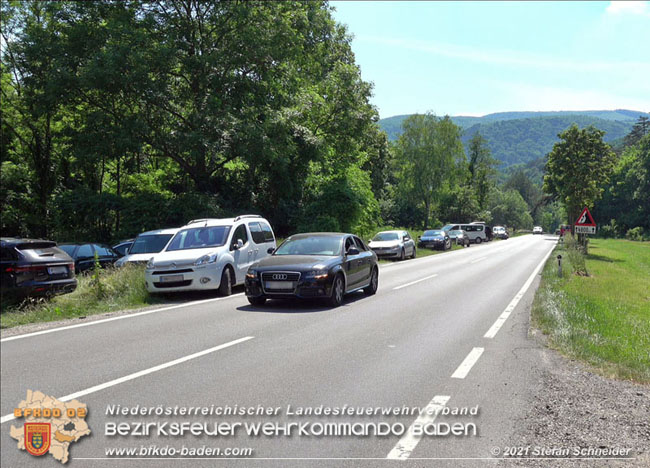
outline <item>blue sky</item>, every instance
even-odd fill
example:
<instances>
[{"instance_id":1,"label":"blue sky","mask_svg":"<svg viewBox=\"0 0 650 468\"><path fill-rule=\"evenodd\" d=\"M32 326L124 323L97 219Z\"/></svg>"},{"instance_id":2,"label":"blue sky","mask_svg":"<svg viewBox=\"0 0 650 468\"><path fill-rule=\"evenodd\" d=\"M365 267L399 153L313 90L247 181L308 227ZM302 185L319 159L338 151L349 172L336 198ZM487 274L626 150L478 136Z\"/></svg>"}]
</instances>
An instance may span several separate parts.
<instances>
[{"instance_id":1,"label":"blue sky","mask_svg":"<svg viewBox=\"0 0 650 468\"><path fill-rule=\"evenodd\" d=\"M374 83L373 104L377 106L381 117L430 111L438 115L484 115L489 113L507 111L595 110L622 108L650 112L650 2L484 2L330 1L336 20L346 25L353 37L352 46L364 80Z\"/></svg>"}]
</instances>

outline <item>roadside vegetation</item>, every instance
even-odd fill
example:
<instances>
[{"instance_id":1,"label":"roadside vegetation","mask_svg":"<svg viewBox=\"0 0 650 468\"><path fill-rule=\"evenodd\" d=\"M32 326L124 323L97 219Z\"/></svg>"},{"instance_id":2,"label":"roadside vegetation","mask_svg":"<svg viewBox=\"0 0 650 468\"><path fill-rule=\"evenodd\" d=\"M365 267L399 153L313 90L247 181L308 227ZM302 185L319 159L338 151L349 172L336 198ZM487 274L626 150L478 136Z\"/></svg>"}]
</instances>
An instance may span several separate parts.
<instances>
[{"instance_id":1,"label":"roadside vegetation","mask_svg":"<svg viewBox=\"0 0 650 468\"><path fill-rule=\"evenodd\" d=\"M100 269L91 274L78 276L78 287L73 293L56 296L50 299L28 299L20 304L2 304L2 312L0 316L0 327L4 329L29 323L46 322L110 312L143 307L164 301L159 297L150 295L146 290L144 279L144 267L130 264L118 269Z\"/></svg>"},{"instance_id":2,"label":"roadside vegetation","mask_svg":"<svg viewBox=\"0 0 650 468\"><path fill-rule=\"evenodd\" d=\"M569 237L565 244L558 246L544 268L542 281L535 298L532 311L533 324L548 335L550 346L570 357L586 362L604 376L650 383L650 280L650 244L646 242L634 242L626 240L596 239L590 241L589 254L585 256L576 242ZM563 274L559 278L556 256L562 254Z\"/></svg>"}]
</instances>

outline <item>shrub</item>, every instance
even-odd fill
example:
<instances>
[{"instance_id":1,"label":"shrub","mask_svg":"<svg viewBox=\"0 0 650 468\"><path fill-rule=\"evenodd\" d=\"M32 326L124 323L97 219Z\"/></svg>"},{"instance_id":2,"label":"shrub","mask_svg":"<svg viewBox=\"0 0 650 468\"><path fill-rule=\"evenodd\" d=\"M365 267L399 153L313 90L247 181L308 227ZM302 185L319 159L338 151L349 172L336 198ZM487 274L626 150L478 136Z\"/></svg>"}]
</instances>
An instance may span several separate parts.
<instances>
[{"instance_id":1,"label":"shrub","mask_svg":"<svg viewBox=\"0 0 650 468\"><path fill-rule=\"evenodd\" d=\"M638 241L642 241L646 240L646 236L644 235L644 231L642 227L639 226L628 230L625 236L627 240Z\"/></svg>"}]
</instances>

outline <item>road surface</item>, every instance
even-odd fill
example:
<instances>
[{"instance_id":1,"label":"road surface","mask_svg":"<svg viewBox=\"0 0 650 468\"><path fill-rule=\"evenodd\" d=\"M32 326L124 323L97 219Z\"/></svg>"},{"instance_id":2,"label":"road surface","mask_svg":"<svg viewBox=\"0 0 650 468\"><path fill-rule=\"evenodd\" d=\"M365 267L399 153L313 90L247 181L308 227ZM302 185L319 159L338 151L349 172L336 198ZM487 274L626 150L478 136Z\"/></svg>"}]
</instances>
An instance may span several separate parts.
<instances>
[{"instance_id":1,"label":"road surface","mask_svg":"<svg viewBox=\"0 0 650 468\"><path fill-rule=\"evenodd\" d=\"M194 466L384 466L394 459L411 460L408 466L456 466L460 464L482 466L508 445L515 419L526 410L529 380L536 364L519 353L527 347L528 312L539 277L537 272L555 245L556 237L528 235L431 256L381 265L379 292L370 298L360 292L347 296L343 306L333 309L311 302L271 301L262 307L251 307L240 289L231 297L204 300L185 307L167 307L95 322L72 321L70 325L35 334L2 337L1 354L2 467L61 466L49 454L39 459L15 448L16 441L9 436L10 425L22 427L23 419L13 420L12 411L31 389L62 399L76 398L89 407L87 421L93 433L70 446L71 467ZM274 435L249 436L241 426L234 435L208 436L108 436L104 433L117 423L185 423L270 423L281 432ZM202 407L217 411L261 408L276 413L269 415L128 416L107 414L108 409ZM253 449L251 458L182 459L181 454L169 460L152 459L164 447ZM330 422L333 431L353 426L360 431L372 431L380 422L391 426L389 435L317 435ZM302 408L376 411L369 415L290 415ZM149 455L109 459L107 450L154 447ZM413 435L414 427L444 432L446 425L462 429L463 435ZM283 434L288 423L310 424L306 433ZM397 415L380 414L387 409L396 409ZM477 414L444 414L471 410Z\"/></svg>"}]
</instances>

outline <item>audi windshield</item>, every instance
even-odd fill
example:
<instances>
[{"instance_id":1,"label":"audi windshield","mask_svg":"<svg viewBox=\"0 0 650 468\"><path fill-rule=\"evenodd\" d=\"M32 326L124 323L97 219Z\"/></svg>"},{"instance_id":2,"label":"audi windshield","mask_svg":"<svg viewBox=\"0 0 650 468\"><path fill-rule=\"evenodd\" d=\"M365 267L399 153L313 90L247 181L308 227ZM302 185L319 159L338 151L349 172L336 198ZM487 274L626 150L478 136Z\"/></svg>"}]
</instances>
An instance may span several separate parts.
<instances>
[{"instance_id":1,"label":"audi windshield","mask_svg":"<svg viewBox=\"0 0 650 468\"><path fill-rule=\"evenodd\" d=\"M276 251L273 255L304 255L327 256L335 256L340 255L341 249L341 237L321 236L323 237L308 237L292 239L287 239Z\"/></svg>"}]
</instances>

